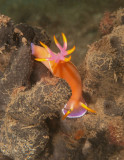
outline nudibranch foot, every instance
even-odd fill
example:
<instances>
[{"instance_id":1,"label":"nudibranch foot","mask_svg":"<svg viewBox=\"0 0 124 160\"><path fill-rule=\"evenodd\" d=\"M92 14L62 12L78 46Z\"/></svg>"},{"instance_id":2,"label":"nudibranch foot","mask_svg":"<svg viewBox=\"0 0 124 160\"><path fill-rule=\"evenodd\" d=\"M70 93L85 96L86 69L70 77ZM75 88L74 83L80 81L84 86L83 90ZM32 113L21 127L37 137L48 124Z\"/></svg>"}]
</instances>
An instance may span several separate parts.
<instances>
[{"instance_id":1,"label":"nudibranch foot","mask_svg":"<svg viewBox=\"0 0 124 160\"><path fill-rule=\"evenodd\" d=\"M72 108L74 107L69 108L66 103L65 107L62 109L62 113L64 114L63 119L67 118L65 117L72 118L77 118L81 117L88 111L93 112L91 113L95 113L97 112L92 109L88 107L87 106L86 102L85 104L81 102L80 101L78 107Z\"/></svg>"},{"instance_id":2,"label":"nudibranch foot","mask_svg":"<svg viewBox=\"0 0 124 160\"><path fill-rule=\"evenodd\" d=\"M68 105L64 105L66 106L62 109L62 113L64 114L63 119L67 118L65 117L72 118L78 118L83 116L87 111L87 110L80 106L81 107L75 108L72 110L67 110L69 109L65 107ZM69 112L70 112L70 113L69 114Z\"/></svg>"}]
</instances>

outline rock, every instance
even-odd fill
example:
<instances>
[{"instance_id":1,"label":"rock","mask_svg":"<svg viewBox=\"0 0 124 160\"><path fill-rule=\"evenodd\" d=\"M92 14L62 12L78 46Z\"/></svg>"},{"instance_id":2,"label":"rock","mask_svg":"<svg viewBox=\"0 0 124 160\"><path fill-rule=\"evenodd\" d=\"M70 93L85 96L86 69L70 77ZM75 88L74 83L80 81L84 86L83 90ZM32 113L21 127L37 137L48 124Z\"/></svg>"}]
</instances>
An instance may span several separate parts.
<instances>
[{"instance_id":1,"label":"rock","mask_svg":"<svg viewBox=\"0 0 124 160\"><path fill-rule=\"evenodd\" d=\"M120 25L123 25L124 23L124 9L120 9L116 11L111 13L109 12L105 12L103 17L100 23L100 31L101 35L105 35L111 33L111 31L112 31L114 27L116 27Z\"/></svg>"},{"instance_id":2,"label":"rock","mask_svg":"<svg viewBox=\"0 0 124 160\"><path fill-rule=\"evenodd\" d=\"M86 154L85 160L94 159L94 157L100 157L100 159L111 159L111 157L119 157L119 152L121 157L122 157L124 150L123 151L124 145L124 124L124 109L124 53L124 40L123 36L124 32L124 26L121 20L124 14L124 9L116 11L110 15L114 23L112 27L108 32L108 28L106 26L106 35L104 36L98 41L91 44L85 58L85 62L82 63L79 68L82 76L83 82L83 86L84 96L87 102L91 108L93 107L97 111L97 115L93 120L90 115L89 119L85 116L83 121L88 131L89 129L93 127L92 134L88 133L89 138L88 139L91 144L90 153ZM102 154L96 155L98 152ZM92 119L94 122L89 121ZM116 15L113 18L112 15ZM106 25L110 24L106 22ZM100 150L98 149L100 146Z\"/></svg>"},{"instance_id":3,"label":"rock","mask_svg":"<svg viewBox=\"0 0 124 160\"><path fill-rule=\"evenodd\" d=\"M13 160L9 158L10 157L4 156L0 151L0 160Z\"/></svg>"},{"instance_id":4,"label":"rock","mask_svg":"<svg viewBox=\"0 0 124 160\"><path fill-rule=\"evenodd\" d=\"M15 25L8 16L1 15L1 25L0 34L6 34L0 37L2 49L1 55L1 59L5 56L3 55L6 54L6 60L9 56L6 66L1 60L1 70L0 89L1 98L0 96L1 123L0 140L1 141L0 146L2 153L14 159L33 159L37 157L39 153L43 152L49 140L48 128L45 123L45 119L52 117L59 117L60 107L59 109L60 104L63 104L62 92L65 98L65 94L67 86L64 82L55 78L52 79L52 84L49 79L50 78L45 79L34 86L32 86L32 82L30 78L31 74L34 72L33 68L33 62L31 59L31 55L30 42L39 43L39 39L48 45L50 41L44 30L41 28L34 28L24 24ZM56 88L60 88L60 93L59 95ZM35 68L40 63L34 63ZM42 65L41 69L46 68ZM35 79L35 82L39 80L40 79ZM59 84L63 84L62 88ZM52 99L54 103L51 103ZM41 77L43 76L39 73ZM52 109L51 105L52 104L53 108ZM61 98L60 100L57 99ZM47 95L50 94L50 96Z\"/></svg>"},{"instance_id":5,"label":"rock","mask_svg":"<svg viewBox=\"0 0 124 160\"><path fill-rule=\"evenodd\" d=\"M112 106L110 111L117 115L122 115L124 107L122 103L124 94L123 95L124 85L124 48L123 46L124 40L123 36L124 32L124 25L120 26L115 27L111 33L103 37L102 38L102 39L97 42L93 43L90 47L87 55L86 56L85 63L86 67L85 68L85 72L86 74L83 82L84 86L84 90L85 90L91 94L89 95L94 97L94 99L97 97L105 99L104 106L105 111L107 112L106 109L107 104L110 104L108 108ZM118 108L118 112L116 109L114 108ZM113 107L113 112L112 110Z\"/></svg>"}]
</instances>

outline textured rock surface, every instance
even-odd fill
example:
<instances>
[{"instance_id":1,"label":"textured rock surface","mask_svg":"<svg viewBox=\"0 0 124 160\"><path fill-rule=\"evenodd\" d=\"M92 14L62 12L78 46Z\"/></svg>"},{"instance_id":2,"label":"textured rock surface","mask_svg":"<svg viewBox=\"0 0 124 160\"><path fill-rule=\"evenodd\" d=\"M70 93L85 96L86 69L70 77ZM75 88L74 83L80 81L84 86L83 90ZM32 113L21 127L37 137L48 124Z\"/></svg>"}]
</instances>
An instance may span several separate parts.
<instances>
[{"instance_id":1,"label":"textured rock surface","mask_svg":"<svg viewBox=\"0 0 124 160\"><path fill-rule=\"evenodd\" d=\"M116 27L120 25L123 25L124 23L124 9L120 9L112 13L108 12L105 12L103 17L100 23L100 31L102 35L105 35L111 33L111 32L115 26Z\"/></svg>"},{"instance_id":2,"label":"textured rock surface","mask_svg":"<svg viewBox=\"0 0 124 160\"><path fill-rule=\"evenodd\" d=\"M89 106L96 108L97 114L93 121L100 119L98 123L99 123L96 127L97 132L97 139L93 139L96 141L91 141L96 149L95 151L101 152L100 159L123 159L124 150L119 153L117 152L123 148L124 148L124 90L124 35L124 24L123 26L124 9L122 9L109 15L112 19L112 21L105 16L101 23L102 27L107 30L105 35L98 41L94 43L90 46L84 62L80 67L80 71L82 75L83 83L83 87L88 104L89 101ZM108 31L108 24L111 25L111 30ZM102 139L101 140L98 138L101 134ZM99 151L96 148L102 147ZM103 151L102 146L106 149ZM93 154L89 154L89 158ZM103 138L105 140L102 142ZM107 22L105 23L106 18ZM97 143L99 140L99 144ZM107 23L112 22L114 23ZM114 154L115 151L115 156Z\"/></svg>"},{"instance_id":3,"label":"textured rock surface","mask_svg":"<svg viewBox=\"0 0 124 160\"><path fill-rule=\"evenodd\" d=\"M62 80L53 77L45 67L40 62L34 62L31 56L30 43L39 44L39 39L48 45L49 45L50 40L42 29L35 28L22 24L16 25L7 17L1 15L1 26L0 34L3 35L0 39L1 52L0 57L0 72L0 91L1 95L0 100L1 111L0 120L0 149L3 154L15 160L22 160L26 159L35 160L76 160L99 160L108 160L123 159L124 149L124 92L123 94L124 86L124 40L123 36L124 32L124 27L122 23L118 23L113 24L111 31L106 33L106 35L96 42L91 45L84 61L79 68L83 82L83 94L89 106L97 111L96 115L89 113L82 117L77 119L69 119L61 120L61 109L70 97L71 93L67 83ZM123 19L123 10L120 10L114 13L118 18ZM104 28L106 23L101 23ZM1 154L2 160L6 159ZM5 33L5 38L3 33Z\"/></svg>"}]
</instances>

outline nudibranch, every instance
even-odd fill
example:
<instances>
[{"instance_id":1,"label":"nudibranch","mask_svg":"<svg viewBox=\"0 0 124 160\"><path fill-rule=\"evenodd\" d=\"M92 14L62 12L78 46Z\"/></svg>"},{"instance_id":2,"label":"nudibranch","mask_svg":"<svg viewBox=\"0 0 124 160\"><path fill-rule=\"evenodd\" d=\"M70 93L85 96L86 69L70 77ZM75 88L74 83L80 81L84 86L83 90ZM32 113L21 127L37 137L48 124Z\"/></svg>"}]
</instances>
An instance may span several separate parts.
<instances>
[{"instance_id":1,"label":"nudibranch","mask_svg":"<svg viewBox=\"0 0 124 160\"><path fill-rule=\"evenodd\" d=\"M82 116L88 111L95 113L95 111L89 108L85 102L85 101L82 96L82 84L80 75L76 67L70 62L71 58L70 54L75 50L75 45L72 49L68 50L67 49L67 41L66 37L64 33L62 33L63 40L64 44L63 46L60 45L55 36L54 35L54 40L57 47L59 48L60 52L57 54L52 51L48 46L41 42L40 43L43 47L38 46L33 44L32 42L31 46L32 50L32 55L36 57L35 60L38 61L42 62L51 72L54 76L64 79L69 85L72 91L72 94L69 100L62 110L63 114L64 114L63 119L67 118L65 117L72 118L77 118Z\"/></svg>"}]
</instances>

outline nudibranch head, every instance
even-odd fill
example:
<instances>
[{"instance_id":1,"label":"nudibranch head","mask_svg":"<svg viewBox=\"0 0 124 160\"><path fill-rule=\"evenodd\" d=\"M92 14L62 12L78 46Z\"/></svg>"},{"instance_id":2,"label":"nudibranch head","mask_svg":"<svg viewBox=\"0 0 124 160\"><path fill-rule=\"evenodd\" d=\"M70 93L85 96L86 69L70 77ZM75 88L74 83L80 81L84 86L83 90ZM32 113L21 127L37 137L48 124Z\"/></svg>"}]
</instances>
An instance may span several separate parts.
<instances>
[{"instance_id":1,"label":"nudibranch head","mask_svg":"<svg viewBox=\"0 0 124 160\"><path fill-rule=\"evenodd\" d=\"M65 117L72 118L78 118L83 116L87 111L86 109L85 109L79 104L80 105L75 108L69 108L71 107L66 104L62 110L63 115L64 113L63 119L67 118Z\"/></svg>"},{"instance_id":2,"label":"nudibranch head","mask_svg":"<svg viewBox=\"0 0 124 160\"><path fill-rule=\"evenodd\" d=\"M63 119L67 118L65 117L72 118L77 118L81 117L88 111L93 112L91 113L96 113L96 112L88 107L87 108L87 104L80 101L70 100L72 99L70 99L67 104L66 104L62 110L63 114L64 114Z\"/></svg>"},{"instance_id":3,"label":"nudibranch head","mask_svg":"<svg viewBox=\"0 0 124 160\"><path fill-rule=\"evenodd\" d=\"M45 48L47 48L45 49L49 52L50 56L51 57L47 57L43 59L36 58L35 60L40 61L47 61L45 60L51 61L55 61L55 63L58 63L59 61L63 61L67 62L71 60L71 56L67 57L64 57L69 55L75 50L75 46L71 49L70 50L66 50L67 48L67 41L66 37L64 33L62 33L63 40L64 44L63 46L60 45L55 36L54 35L54 40L57 47L59 48L60 52L57 53L59 54L55 54L48 46L41 42L39 43Z\"/></svg>"}]
</instances>

